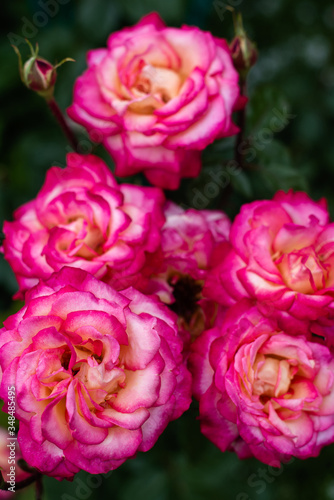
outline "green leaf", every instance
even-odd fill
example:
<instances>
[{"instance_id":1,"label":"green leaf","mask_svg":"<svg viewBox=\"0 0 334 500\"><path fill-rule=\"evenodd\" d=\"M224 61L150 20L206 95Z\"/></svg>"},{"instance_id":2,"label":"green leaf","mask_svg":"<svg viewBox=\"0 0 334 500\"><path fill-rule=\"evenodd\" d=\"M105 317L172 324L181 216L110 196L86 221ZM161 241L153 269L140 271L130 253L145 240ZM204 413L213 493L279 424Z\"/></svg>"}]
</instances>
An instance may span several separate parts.
<instances>
[{"instance_id":1,"label":"green leaf","mask_svg":"<svg viewBox=\"0 0 334 500\"><path fill-rule=\"evenodd\" d=\"M246 109L247 123L247 136L253 136L253 141L263 145L276 134L280 132L288 126L295 116L290 109L290 105L284 94L276 88L268 85L264 85L256 88L251 95Z\"/></svg>"},{"instance_id":2,"label":"green leaf","mask_svg":"<svg viewBox=\"0 0 334 500\"><path fill-rule=\"evenodd\" d=\"M286 191L290 189L299 190L307 190L307 184L305 179L303 173L292 167L274 163L269 166L260 169L261 176L265 185L267 186L270 191L275 192L280 189Z\"/></svg>"},{"instance_id":3,"label":"green leaf","mask_svg":"<svg viewBox=\"0 0 334 500\"><path fill-rule=\"evenodd\" d=\"M253 195L253 190L252 185L248 176L246 172L242 171L238 171L235 176L231 176L231 184L234 189L245 198L249 200L252 199Z\"/></svg>"},{"instance_id":4,"label":"green leaf","mask_svg":"<svg viewBox=\"0 0 334 500\"><path fill-rule=\"evenodd\" d=\"M0 409L1 407L0 416L0 427L5 428L9 427L8 426L8 415L2 411L3 402L4 401L0 400Z\"/></svg>"},{"instance_id":5,"label":"green leaf","mask_svg":"<svg viewBox=\"0 0 334 500\"><path fill-rule=\"evenodd\" d=\"M74 478L72 482L66 481L60 482L53 478L44 477L43 480L45 491L45 500L76 500L83 499L96 500L102 496L99 494L99 490L104 480L103 475L93 476L81 470ZM101 478L100 481L97 479Z\"/></svg>"},{"instance_id":6,"label":"green leaf","mask_svg":"<svg viewBox=\"0 0 334 500\"><path fill-rule=\"evenodd\" d=\"M271 142L265 145L260 149L257 150L257 157L254 162L266 167L274 163L279 163L283 165L292 165L292 161L289 149L282 143L277 140L272 140Z\"/></svg>"}]
</instances>

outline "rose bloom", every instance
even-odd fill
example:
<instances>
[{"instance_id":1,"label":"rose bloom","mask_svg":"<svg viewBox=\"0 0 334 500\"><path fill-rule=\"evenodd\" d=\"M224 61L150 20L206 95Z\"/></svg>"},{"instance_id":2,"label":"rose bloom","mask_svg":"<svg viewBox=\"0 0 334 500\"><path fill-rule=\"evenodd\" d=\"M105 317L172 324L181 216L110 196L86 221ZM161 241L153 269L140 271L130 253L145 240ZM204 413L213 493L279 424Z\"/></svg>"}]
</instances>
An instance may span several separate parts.
<instances>
[{"instance_id":1,"label":"rose bloom","mask_svg":"<svg viewBox=\"0 0 334 500\"><path fill-rule=\"evenodd\" d=\"M221 308L212 300L205 299L202 295L202 290L207 271L214 248L220 243L228 239L231 223L226 214L220 211L206 210L184 209L171 202L167 202L164 209L164 213L166 220L161 232L161 247L155 257L155 270L153 262L147 273L149 279L143 291L150 294L155 293L179 315L179 328L189 332L196 337L205 327L209 328Z\"/></svg>"},{"instance_id":2,"label":"rose bloom","mask_svg":"<svg viewBox=\"0 0 334 500\"><path fill-rule=\"evenodd\" d=\"M238 75L234 68L227 42L195 27L167 28L156 12L146 16L134 27L124 29L111 35L106 49L91 50L88 54L88 69L75 83L73 103L68 110L69 117L83 125L90 132L92 140L101 141L116 162L116 175L127 176L143 171L152 184L163 188L174 189L178 188L181 177L197 177L200 169L200 151L216 139L234 134L238 131L231 118L233 109L242 104L239 98Z\"/></svg>"},{"instance_id":3,"label":"rose bloom","mask_svg":"<svg viewBox=\"0 0 334 500\"><path fill-rule=\"evenodd\" d=\"M182 342L178 336L175 315L155 297L148 297L132 288L119 292L84 271L67 267L27 292L25 308L6 320L0 334L0 365L3 371L0 396L6 401L8 385L15 385L17 396L16 416L20 421L18 437L24 459L43 473L60 479L70 478L81 468L93 474L105 473L116 468L138 451L145 451L151 448L170 420L176 419L190 406L191 380L182 358Z\"/></svg>"},{"instance_id":4,"label":"rose bloom","mask_svg":"<svg viewBox=\"0 0 334 500\"><path fill-rule=\"evenodd\" d=\"M2 475L4 481L9 482L10 478L9 476L14 470L10 468L15 466L15 482L17 483L26 479L31 475L23 471L18 465L17 461L22 458L21 452L17 440L15 447L15 457L10 455L10 449L7 445L15 440L9 436L8 431L0 427L0 467ZM13 497L13 493L9 491L0 490L0 499L8 499Z\"/></svg>"},{"instance_id":5,"label":"rose bloom","mask_svg":"<svg viewBox=\"0 0 334 500\"><path fill-rule=\"evenodd\" d=\"M253 456L272 466L279 466L281 461L287 461L292 457L305 458L317 456L323 446L334 442L334 358L327 347L307 340L304 335L291 336L278 329L275 323L261 315L247 298L229 310L222 325L206 331L192 344L192 353L189 360L192 373L194 394L200 403L199 407L202 433L223 451L228 450L236 452L241 459Z\"/></svg>"},{"instance_id":6,"label":"rose bloom","mask_svg":"<svg viewBox=\"0 0 334 500\"><path fill-rule=\"evenodd\" d=\"M161 189L122 184L118 185L112 174L102 160L92 155L84 156L72 153L67 156L67 168L52 167L47 173L45 183L35 199L20 207L14 214L14 222L5 222L4 227L5 240L3 245L5 257L13 269L19 284L20 290L16 297L23 297L25 291L35 285L39 279L45 279L66 265L83 269L110 283L116 282L121 289L125 279L138 271L144 266L148 254L156 251L160 244L160 230L164 222L163 207L165 200Z\"/></svg>"},{"instance_id":7,"label":"rose bloom","mask_svg":"<svg viewBox=\"0 0 334 500\"><path fill-rule=\"evenodd\" d=\"M257 298L259 308L265 315L278 318L280 327L292 333L296 330L306 333L309 327L309 321L317 320L328 313L334 290L334 224L329 222L329 216L325 200L313 201L305 193L290 191L286 193L279 191L272 200L257 201L244 205L232 224L229 243L222 244L215 254L211 272L205 285L205 294L225 305L232 305L243 297Z\"/></svg>"}]
</instances>

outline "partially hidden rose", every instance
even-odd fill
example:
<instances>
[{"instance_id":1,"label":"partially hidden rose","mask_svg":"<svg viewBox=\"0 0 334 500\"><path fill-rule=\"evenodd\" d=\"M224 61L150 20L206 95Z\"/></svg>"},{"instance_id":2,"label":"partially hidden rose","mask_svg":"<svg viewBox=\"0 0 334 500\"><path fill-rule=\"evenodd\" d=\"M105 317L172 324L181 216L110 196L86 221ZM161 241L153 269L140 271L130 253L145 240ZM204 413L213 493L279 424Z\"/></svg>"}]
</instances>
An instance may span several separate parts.
<instances>
[{"instance_id":1,"label":"partially hidden rose","mask_svg":"<svg viewBox=\"0 0 334 500\"><path fill-rule=\"evenodd\" d=\"M18 281L20 290L16 297L22 297L26 290L37 284L39 279L45 279L66 265L83 269L122 288L123 280L136 273L144 266L148 255L156 251L160 244L160 230L164 222L163 207L165 200L163 193L157 188L142 187L124 184L119 185L103 161L92 155L83 156L72 153L67 156L67 168L52 167L48 172L43 186L35 199L20 207L14 214L14 222L4 222L5 241L3 245L5 258L10 264Z\"/></svg>"},{"instance_id":2,"label":"partially hidden rose","mask_svg":"<svg viewBox=\"0 0 334 500\"><path fill-rule=\"evenodd\" d=\"M116 468L139 451L145 451L151 448L170 421L177 418L190 406L191 378L183 362L182 343L178 335L175 315L155 297L147 297L131 287L120 293L84 271L66 267L28 292L24 308L6 320L0 334L0 364L2 372L0 395L4 400L6 410L8 386L16 386L16 417L20 422L18 439L24 459L41 472L59 479L70 478L82 468L93 474L103 473Z\"/></svg>"},{"instance_id":3,"label":"partially hidden rose","mask_svg":"<svg viewBox=\"0 0 334 500\"><path fill-rule=\"evenodd\" d=\"M195 27L167 28L156 12L146 16L134 27L124 29L111 35L106 49L91 50L88 54L88 68L75 84L73 103L68 110L69 116L89 131L93 140L99 137L116 162L116 175L127 176L143 171L151 184L168 189L177 189L181 177L195 177L200 173L200 151L216 139L234 134L239 130L232 122L232 110L240 105L239 96L238 75L234 67L227 42Z\"/></svg>"},{"instance_id":4,"label":"partially hidden rose","mask_svg":"<svg viewBox=\"0 0 334 500\"><path fill-rule=\"evenodd\" d=\"M310 199L306 193L290 191L286 193L279 191L272 200L257 201L243 206L231 226L229 243L223 243L217 251L213 260L212 271L209 275L205 288L205 294L225 305L232 305L243 297L249 297L257 300L258 306L264 314L278 319L280 327L292 334L295 330L308 332L310 323L315 322L331 313L334 289L334 224L330 222L326 203L324 199L317 202Z\"/></svg>"},{"instance_id":5,"label":"partially hidden rose","mask_svg":"<svg viewBox=\"0 0 334 500\"><path fill-rule=\"evenodd\" d=\"M149 293L155 293L178 314L180 328L190 332L192 336L197 336L205 328L209 328L218 313L219 308L216 302L203 297L202 290L207 272L209 268L211 257L216 246L228 239L231 222L225 213L217 210L205 210L185 209L171 202L167 202L164 209L166 221L161 231L161 247L155 257L156 265L150 267L149 279L144 292Z\"/></svg>"},{"instance_id":6,"label":"partially hidden rose","mask_svg":"<svg viewBox=\"0 0 334 500\"><path fill-rule=\"evenodd\" d=\"M0 469L4 481L8 483L13 490L9 491L0 490L0 499L8 499L13 497L13 494L16 490L16 484L28 478L30 474L22 470L18 463L22 456L16 437L14 433L10 436L7 429L0 428Z\"/></svg>"},{"instance_id":7,"label":"partially hidden rose","mask_svg":"<svg viewBox=\"0 0 334 500\"><path fill-rule=\"evenodd\" d=\"M294 457L304 459L318 455L322 447L334 442L334 359L328 347L310 341L303 335L291 336L280 330L275 323L261 315L247 298L229 310L222 325L206 331L193 343L190 358L190 368L193 374L194 395L198 400L202 433L222 450L235 451L241 459L254 456L263 462L276 467Z\"/></svg>"}]
</instances>

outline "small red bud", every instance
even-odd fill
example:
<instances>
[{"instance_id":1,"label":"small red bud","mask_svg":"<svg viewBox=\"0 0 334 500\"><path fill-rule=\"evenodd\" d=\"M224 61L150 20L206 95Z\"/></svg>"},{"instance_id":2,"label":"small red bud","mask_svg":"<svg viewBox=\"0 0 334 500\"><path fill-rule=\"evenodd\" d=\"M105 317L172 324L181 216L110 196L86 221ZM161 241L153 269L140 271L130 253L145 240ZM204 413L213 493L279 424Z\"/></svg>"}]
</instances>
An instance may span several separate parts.
<instances>
[{"instance_id":1,"label":"small red bud","mask_svg":"<svg viewBox=\"0 0 334 500\"><path fill-rule=\"evenodd\" d=\"M245 36L236 36L232 41L230 45L230 49L235 68L240 72L245 70L247 71L256 63L258 55L257 51L254 44Z\"/></svg>"}]
</instances>

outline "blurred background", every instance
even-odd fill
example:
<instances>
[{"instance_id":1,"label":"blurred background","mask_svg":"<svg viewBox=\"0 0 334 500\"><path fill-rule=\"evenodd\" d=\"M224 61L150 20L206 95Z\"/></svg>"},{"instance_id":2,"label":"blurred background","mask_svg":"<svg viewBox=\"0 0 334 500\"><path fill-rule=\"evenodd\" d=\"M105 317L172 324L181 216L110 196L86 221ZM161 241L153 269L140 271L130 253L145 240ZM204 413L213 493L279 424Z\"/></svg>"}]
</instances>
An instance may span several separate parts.
<instances>
[{"instance_id":1,"label":"blurred background","mask_svg":"<svg viewBox=\"0 0 334 500\"><path fill-rule=\"evenodd\" d=\"M140 17L154 10L158 11L168 25L191 24L210 31L216 36L231 40L233 36L232 16L226 5L232 6L241 11L249 37L256 42L259 52L258 61L249 74L246 137L247 143L243 158L246 168L237 174L230 171L228 187L212 189L212 179L224 166L224 162L232 158L235 138L223 140L209 147L203 155L203 170L199 179L183 181L180 191L167 194L185 207L206 208L221 207L233 217L243 203L262 198L271 198L278 189L303 189L316 199L325 196L334 217L334 2L323 0L258 0L254 3L243 0L167 0L55 0L58 9L48 11L42 7L48 0L16 0L1 3L0 79L0 221L12 218L13 211L21 204L35 197L43 183L46 171L52 165L65 165L65 154L71 150L42 99L25 88L19 79L17 58L10 44L15 44L27 58L29 51L23 40L26 36L32 44L39 43L41 56L53 62L72 56L76 63L68 63L59 69L55 97L63 111L71 103L73 83L85 68L85 53L92 48L103 47L110 32L136 23ZM230 453L223 454L200 434L195 402L183 417L170 425L152 450L129 461L106 477L80 473L72 483L45 478L45 500L73 500L111 498L115 500L207 500L257 500L334 499L334 446L326 447L319 457L305 461L295 460L279 469L273 469L255 460L240 461ZM0 317L1 321L21 306L10 299L16 290L15 279L8 265L0 258ZM80 142L81 153L91 152L93 147L82 128L75 126ZM25 500L34 498L34 489L28 489L19 496ZM93 151L104 157L112 169L110 159L100 146ZM282 126L272 129L273 117L278 118ZM6 424L6 415L1 415L0 423ZM134 182L145 182L139 177Z\"/></svg>"}]
</instances>

